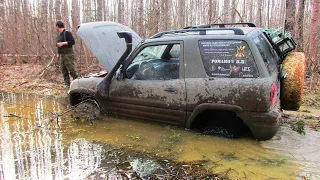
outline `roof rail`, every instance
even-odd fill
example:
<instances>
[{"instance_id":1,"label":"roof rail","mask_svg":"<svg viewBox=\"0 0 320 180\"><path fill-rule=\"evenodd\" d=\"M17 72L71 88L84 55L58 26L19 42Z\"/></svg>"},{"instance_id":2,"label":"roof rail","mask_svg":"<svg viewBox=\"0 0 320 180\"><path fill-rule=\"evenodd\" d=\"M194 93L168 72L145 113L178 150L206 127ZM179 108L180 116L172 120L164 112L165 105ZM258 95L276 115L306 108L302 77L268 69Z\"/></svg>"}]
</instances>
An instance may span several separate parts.
<instances>
[{"instance_id":1,"label":"roof rail","mask_svg":"<svg viewBox=\"0 0 320 180\"><path fill-rule=\"evenodd\" d=\"M194 26L185 27L184 29L197 28L212 28L214 26L219 26L219 28L225 28L226 25L244 25L242 26L247 25L249 27L255 27L257 26L253 23L247 22L242 22L240 23L230 23L214 24L208 24L204 25Z\"/></svg>"},{"instance_id":2,"label":"roof rail","mask_svg":"<svg viewBox=\"0 0 320 180\"><path fill-rule=\"evenodd\" d=\"M194 28L192 29L188 29L174 30L162 32L156 34L151 37L152 38L159 38L163 36L163 35L170 34L180 33L195 32L199 32L200 35L206 35L207 33L207 31L216 31L229 30L234 32L236 36L237 35L244 35L244 31L238 28L222 28L224 29L218 28Z\"/></svg>"}]
</instances>

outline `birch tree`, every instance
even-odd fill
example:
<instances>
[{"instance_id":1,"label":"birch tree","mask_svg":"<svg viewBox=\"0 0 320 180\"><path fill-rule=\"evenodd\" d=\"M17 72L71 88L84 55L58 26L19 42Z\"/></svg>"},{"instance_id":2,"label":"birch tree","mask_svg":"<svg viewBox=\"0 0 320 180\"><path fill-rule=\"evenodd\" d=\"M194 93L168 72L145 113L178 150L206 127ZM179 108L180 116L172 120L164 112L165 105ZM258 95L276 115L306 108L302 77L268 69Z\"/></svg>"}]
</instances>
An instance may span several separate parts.
<instances>
[{"instance_id":1,"label":"birch tree","mask_svg":"<svg viewBox=\"0 0 320 180\"><path fill-rule=\"evenodd\" d=\"M297 48L298 51L303 51L304 49L304 35L303 37L304 24L305 20L304 22L305 2L307 1L303 0L299 0L299 6L297 16L297 21L295 22L296 26L295 26L296 28L295 33L296 31Z\"/></svg>"},{"instance_id":2,"label":"birch tree","mask_svg":"<svg viewBox=\"0 0 320 180\"><path fill-rule=\"evenodd\" d=\"M320 0L312 0L312 17L310 30L311 36L310 53L310 57L312 61L316 64L319 64L319 35L320 29L319 25L320 13Z\"/></svg>"},{"instance_id":3,"label":"birch tree","mask_svg":"<svg viewBox=\"0 0 320 180\"><path fill-rule=\"evenodd\" d=\"M295 32L294 33L295 17L295 1L290 0L286 0L286 18L285 27L286 31L290 32L293 36Z\"/></svg>"}]
</instances>

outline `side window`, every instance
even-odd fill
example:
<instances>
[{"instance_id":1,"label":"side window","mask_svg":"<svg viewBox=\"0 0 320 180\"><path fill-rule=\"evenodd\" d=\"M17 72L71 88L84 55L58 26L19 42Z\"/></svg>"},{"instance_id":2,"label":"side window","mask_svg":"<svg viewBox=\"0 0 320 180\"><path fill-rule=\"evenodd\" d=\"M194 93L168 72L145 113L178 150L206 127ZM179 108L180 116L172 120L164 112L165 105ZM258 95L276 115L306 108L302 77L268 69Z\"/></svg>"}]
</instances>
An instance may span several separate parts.
<instances>
[{"instance_id":1,"label":"side window","mask_svg":"<svg viewBox=\"0 0 320 180\"><path fill-rule=\"evenodd\" d=\"M265 63L265 64L269 71L269 73L273 72L277 67L280 60L277 54L273 49L266 38L265 38L263 34L260 34L260 35L253 39L253 40L257 46L262 57Z\"/></svg>"},{"instance_id":2,"label":"side window","mask_svg":"<svg viewBox=\"0 0 320 180\"><path fill-rule=\"evenodd\" d=\"M239 40L202 40L198 42L202 59L205 69L208 75L212 77L237 78L253 78L260 77L255 63L254 58L246 42Z\"/></svg>"},{"instance_id":3,"label":"side window","mask_svg":"<svg viewBox=\"0 0 320 180\"><path fill-rule=\"evenodd\" d=\"M148 46L144 48L136 55L131 63L126 70L126 77L130 79L141 80L164 80L179 79L180 51L180 44L166 44L164 45L156 45Z\"/></svg>"}]
</instances>

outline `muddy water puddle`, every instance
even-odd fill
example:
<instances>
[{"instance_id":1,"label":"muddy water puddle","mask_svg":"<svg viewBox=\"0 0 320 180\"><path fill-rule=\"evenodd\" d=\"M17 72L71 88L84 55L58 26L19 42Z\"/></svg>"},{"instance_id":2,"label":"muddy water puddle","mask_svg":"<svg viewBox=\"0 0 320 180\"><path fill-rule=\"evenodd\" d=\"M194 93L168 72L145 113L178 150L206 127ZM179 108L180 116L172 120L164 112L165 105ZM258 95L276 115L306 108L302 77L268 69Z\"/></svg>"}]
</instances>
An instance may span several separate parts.
<instances>
[{"instance_id":1,"label":"muddy water puddle","mask_svg":"<svg viewBox=\"0 0 320 180\"><path fill-rule=\"evenodd\" d=\"M171 126L117 118L113 117L105 117L101 120L91 122L74 120L68 111L66 100L47 96L37 96L33 95L0 93L0 179L119 179L124 178L141 179L212 179L217 176L221 179L320 179L320 142L320 133L307 129L307 136L302 136L286 127L282 128L275 138L269 141L260 142L248 137L233 139L205 135Z\"/></svg>"}]
</instances>

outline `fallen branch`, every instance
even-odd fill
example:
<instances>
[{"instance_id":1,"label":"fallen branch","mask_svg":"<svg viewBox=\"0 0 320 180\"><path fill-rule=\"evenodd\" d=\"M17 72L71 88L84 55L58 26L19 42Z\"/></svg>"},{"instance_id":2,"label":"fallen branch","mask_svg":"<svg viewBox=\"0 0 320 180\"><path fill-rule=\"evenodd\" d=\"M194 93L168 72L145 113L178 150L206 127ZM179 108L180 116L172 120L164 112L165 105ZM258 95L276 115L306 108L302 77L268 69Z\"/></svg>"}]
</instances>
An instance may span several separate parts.
<instances>
[{"instance_id":1,"label":"fallen branch","mask_svg":"<svg viewBox=\"0 0 320 180\"><path fill-rule=\"evenodd\" d=\"M55 55L53 55L53 57L49 63L48 63L46 67L41 70L38 74L40 75L38 76L43 76L44 73L46 69L47 69L51 66L54 61L55 57Z\"/></svg>"},{"instance_id":2,"label":"fallen branch","mask_svg":"<svg viewBox=\"0 0 320 180\"><path fill-rule=\"evenodd\" d=\"M23 118L20 116L18 116L14 114L10 114L2 117L10 117Z\"/></svg>"}]
</instances>

